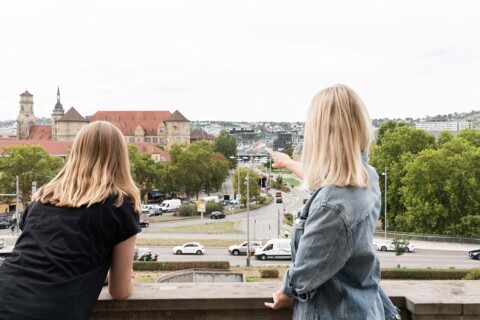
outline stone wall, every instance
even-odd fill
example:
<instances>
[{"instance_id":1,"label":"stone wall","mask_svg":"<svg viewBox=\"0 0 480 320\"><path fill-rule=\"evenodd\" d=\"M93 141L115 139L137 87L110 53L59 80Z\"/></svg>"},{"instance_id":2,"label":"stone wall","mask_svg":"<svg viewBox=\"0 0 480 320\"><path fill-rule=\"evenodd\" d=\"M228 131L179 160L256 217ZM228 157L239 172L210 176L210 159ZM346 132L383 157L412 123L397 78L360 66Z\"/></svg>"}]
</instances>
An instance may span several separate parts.
<instances>
[{"instance_id":1,"label":"stone wall","mask_svg":"<svg viewBox=\"0 0 480 320\"><path fill-rule=\"evenodd\" d=\"M112 301L105 287L102 291L94 313L92 319L98 320L109 319L132 319L207 320L253 320L282 320L291 319L291 310L285 309L276 311L268 309L264 306L264 301L271 301L272 293L278 289L278 283L261 282L257 283L181 283L147 284L136 285L132 294L128 299L121 301ZM382 285L393 301L402 311L402 320L451 320L455 319L468 320L480 319L480 281L383 281Z\"/></svg>"}]
</instances>

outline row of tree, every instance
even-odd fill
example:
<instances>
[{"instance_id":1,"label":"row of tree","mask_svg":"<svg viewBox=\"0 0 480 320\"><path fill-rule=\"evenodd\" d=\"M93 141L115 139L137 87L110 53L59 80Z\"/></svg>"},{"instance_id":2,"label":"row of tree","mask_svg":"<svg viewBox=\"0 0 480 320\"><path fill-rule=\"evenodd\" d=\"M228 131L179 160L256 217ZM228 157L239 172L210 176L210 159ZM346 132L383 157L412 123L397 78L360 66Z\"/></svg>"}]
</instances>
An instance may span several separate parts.
<instances>
[{"instance_id":1,"label":"row of tree","mask_svg":"<svg viewBox=\"0 0 480 320\"><path fill-rule=\"evenodd\" d=\"M376 140L370 151L370 162L380 174L380 186L384 186L387 176L387 219L388 229L408 232L475 237L480 236L480 131L471 129L465 129L459 132L455 137L448 131L440 132L437 139L427 132L410 127L406 124L387 121L379 128ZM382 222L385 217L381 216Z\"/></svg>"},{"instance_id":2,"label":"row of tree","mask_svg":"<svg viewBox=\"0 0 480 320\"><path fill-rule=\"evenodd\" d=\"M223 130L213 145L205 141L192 144L174 144L168 151L170 155L170 162L166 164L154 161L149 154L139 152L135 146L128 146L132 176L143 196L147 197L147 192L153 189L158 189L167 193L181 193L189 195L198 195L203 188L207 193L214 190L218 190L228 175L229 169L234 167L236 163L236 139ZM39 146L12 146L3 148L3 153L0 157L0 194L16 194L16 176L19 176L19 200L25 205L31 199L32 187L32 181L36 182L38 187L46 183L56 175L65 163L63 158L51 156ZM15 199L11 197L0 197L1 203L14 203Z\"/></svg>"}]
</instances>

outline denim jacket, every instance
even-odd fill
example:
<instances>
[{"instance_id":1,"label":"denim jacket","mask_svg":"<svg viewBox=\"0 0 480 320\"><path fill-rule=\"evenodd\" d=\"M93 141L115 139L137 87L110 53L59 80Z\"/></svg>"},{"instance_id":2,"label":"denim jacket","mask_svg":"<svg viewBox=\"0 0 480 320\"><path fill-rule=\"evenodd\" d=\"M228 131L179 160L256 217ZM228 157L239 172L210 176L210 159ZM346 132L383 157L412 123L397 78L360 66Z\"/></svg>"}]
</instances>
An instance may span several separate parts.
<instances>
[{"instance_id":1,"label":"denim jacket","mask_svg":"<svg viewBox=\"0 0 480 320\"><path fill-rule=\"evenodd\" d=\"M283 292L294 299L293 319L303 320L318 319L356 319L399 319L398 311L380 286L380 264L372 245L374 231L381 207L381 198L377 173L372 167L366 164L366 154L361 154L370 179L370 187L366 189L355 187L339 187L331 185L320 188L314 193L296 218L292 231L292 264L285 276L283 283Z\"/></svg>"}]
</instances>

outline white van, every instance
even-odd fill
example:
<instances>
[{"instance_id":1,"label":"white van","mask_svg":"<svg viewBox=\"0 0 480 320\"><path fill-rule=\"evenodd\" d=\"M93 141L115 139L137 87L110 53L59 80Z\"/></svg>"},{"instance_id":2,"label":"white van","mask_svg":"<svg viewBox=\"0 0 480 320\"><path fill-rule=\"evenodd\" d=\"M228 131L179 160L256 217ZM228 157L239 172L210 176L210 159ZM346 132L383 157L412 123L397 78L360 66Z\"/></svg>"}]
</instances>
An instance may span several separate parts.
<instances>
[{"instance_id":1,"label":"white van","mask_svg":"<svg viewBox=\"0 0 480 320\"><path fill-rule=\"evenodd\" d=\"M169 200L165 200L161 203L160 208L163 213L170 212L171 212L177 209L181 206L181 200L179 199L171 199Z\"/></svg>"},{"instance_id":2,"label":"white van","mask_svg":"<svg viewBox=\"0 0 480 320\"><path fill-rule=\"evenodd\" d=\"M207 196L205 197L201 197L201 201L202 200L205 202L212 202L219 203L219 197L217 196Z\"/></svg>"},{"instance_id":3,"label":"white van","mask_svg":"<svg viewBox=\"0 0 480 320\"><path fill-rule=\"evenodd\" d=\"M265 260L268 259L291 259L291 239L271 239L261 248L256 249L254 254L257 259Z\"/></svg>"}]
</instances>

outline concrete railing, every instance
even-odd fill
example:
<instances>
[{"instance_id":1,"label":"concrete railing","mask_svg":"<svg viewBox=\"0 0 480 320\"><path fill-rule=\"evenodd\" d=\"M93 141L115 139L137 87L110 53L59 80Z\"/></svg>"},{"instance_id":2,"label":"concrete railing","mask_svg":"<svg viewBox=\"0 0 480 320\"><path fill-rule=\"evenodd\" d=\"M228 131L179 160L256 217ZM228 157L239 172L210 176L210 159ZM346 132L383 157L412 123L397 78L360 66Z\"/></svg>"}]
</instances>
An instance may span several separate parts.
<instances>
[{"instance_id":1,"label":"concrete railing","mask_svg":"<svg viewBox=\"0 0 480 320\"><path fill-rule=\"evenodd\" d=\"M105 288L101 294L92 318L96 320L105 319L132 319L205 320L253 320L276 320L291 319L291 310L269 310L264 305L264 301L271 301L272 293L278 289L279 283L272 283L260 282L258 283L184 283L146 284L136 285L132 294L128 299L121 301L112 301ZM402 320L445 320L456 319L469 320L480 319L480 281L383 281L382 285L393 301L402 311Z\"/></svg>"}]
</instances>

